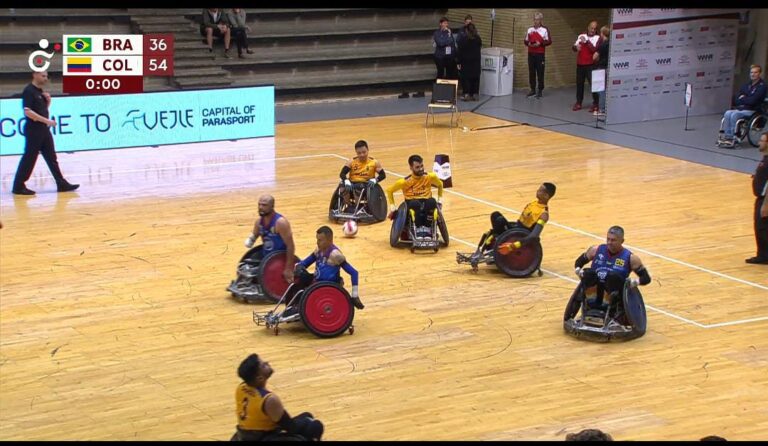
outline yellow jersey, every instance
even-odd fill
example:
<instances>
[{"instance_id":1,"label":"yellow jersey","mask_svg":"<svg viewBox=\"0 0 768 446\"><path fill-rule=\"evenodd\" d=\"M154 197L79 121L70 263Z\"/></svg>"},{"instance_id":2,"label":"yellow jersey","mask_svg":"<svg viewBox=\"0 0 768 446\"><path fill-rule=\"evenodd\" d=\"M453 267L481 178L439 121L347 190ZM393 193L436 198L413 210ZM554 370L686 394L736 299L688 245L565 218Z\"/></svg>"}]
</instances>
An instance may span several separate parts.
<instances>
[{"instance_id":1,"label":"yellow jersey","mask_svg":"<svg viewBox=\"0 0 768 446\"><path fill-rule=\"evenodd\" d=\"M265 389L258 389L250 386L244 382L237 387L235 398L236 402L236 408L237 424L240 429L251 431L270 431L275 429L279 426L263 411L263 406L266 399L272 396L271 392Z\"/></svg>"},{"instance_id":2,"label":"yellow jersey","mask_svg":"<svg viewBox=\"0 0 768 446\"><path fill-rule=\"evenodd\" d=\"M431 187L434 186L438 188L438 197L442 197L443 191L443 183L433 171L421 176L410 175L404 178L399 179L391 186L387 190L387 195L390 203L394 205L394 192L401 189L406 200L419 199L427 199L432 197Z\"/></svg>"},{"instance_id":3,"label":"yellow jersey","mask_svg":"<svg viewBox=\"0 0 768 446\"><path fill-rule=\"evenodd\" d=\"M543 213L548 212L548 205L539 203L538 200L535 200L526 205L518 220L520 224L524 226L530 230L532 230L537 221L538 221Z\"/></svg>"},{"instance_id":4,"label":"yellow jersey","mask_svg":"<svg viewBox=\"0 0 768 446\"><path fill-rule=\"evenodd\" d=\"M370 156L365 162L360 161L358 157L355 157L351 160L350 165L349 180L354 183L367 181L375 177L376 171L376 160Z\"/></svg>"}]
</instances>

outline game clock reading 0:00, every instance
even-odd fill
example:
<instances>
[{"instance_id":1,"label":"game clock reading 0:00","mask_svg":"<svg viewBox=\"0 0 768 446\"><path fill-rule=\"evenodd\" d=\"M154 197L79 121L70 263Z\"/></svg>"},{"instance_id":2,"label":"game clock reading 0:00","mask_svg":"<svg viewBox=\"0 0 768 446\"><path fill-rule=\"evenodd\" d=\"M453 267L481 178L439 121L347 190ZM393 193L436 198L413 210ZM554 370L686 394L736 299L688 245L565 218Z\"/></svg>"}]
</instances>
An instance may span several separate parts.
<instances>
[{"instance_id":1,"label":"game clock reading 0:00","mask_svg":"<svg viewBox=\"0 0 768 446\"><path fill-rule=\"evenodd\" d=\"M133 93L139 93L143 92L143 78L140 76L65 76L63 79L63 89L65 93L76 94L110 94Z\"/></svg>"}]
</instances>

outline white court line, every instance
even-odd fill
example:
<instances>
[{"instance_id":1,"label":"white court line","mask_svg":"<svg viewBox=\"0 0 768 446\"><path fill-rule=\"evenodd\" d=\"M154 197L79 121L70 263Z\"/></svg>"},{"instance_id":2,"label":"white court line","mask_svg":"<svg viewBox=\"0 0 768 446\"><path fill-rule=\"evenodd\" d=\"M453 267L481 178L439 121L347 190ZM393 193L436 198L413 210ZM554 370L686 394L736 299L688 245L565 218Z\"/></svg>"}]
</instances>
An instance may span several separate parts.
<instances>
[{"instance_id":1,"label":"white court line","mask_svg":"<svg viewBox=\"0 0 768 446\"><path fill-rule=\"evenodd\" d=\"M763 285L741 279L701 267L682 261L678 260L640 248L627 244L623 245L634 250L640 252L694 269L750 286L768 291L768 286ZM513 209L494 203L466 195L462 193L446 189L445 192L449 192L460 196L464 198L485 204L489 206L494 207L516 213L520 213L521 211ZM550 220L548 224L555 226L603 241L606 238L579 229L560 224Z\"/></svg>"},{"instance_id":2,"label":"white court line","mask_svg":"<svg viewBox=\"0 0 768 446\"><path fill-rule=\"evenodd\" d=\"M654 307L647 304L645 306L650 309L657 312L701 328L711 328L710 326L694 321ZM541 268L542 271L564 280L577 284L580 282L573 278L565 276L543 268ZM474 248L476 245L453 236L449 236L450 239L464 244ZM743 323L743 321L725 323L733 326L736 323ZM758 319L756 320L768 319L768 317Z\"/></svg>"},{"instance_id":3,"label":"white court line","mask_svg":"<svg viewBox=\"0 0 768 446\"><path fill-rule=\"evenodd\" d=\"M347 161L349 158L332 153L287 157L269 158L254 160L248 160L190 166L189 168L232 165L289 160L307 159L332 156ZM711 324L702 324L665 311L646 304L648 308L668 316L702 328L712 328L768 320L768 317L763 317ZM695 269L706 272L738 282L759 288L768 290L768 287L733 277L650 252L639 248L632 248L638 251ZM447 192L493 207L512 212L520 213L520 211L503 206L448 189L443 189ZM604 238L575 228L556 223L551 220L547 223L600 240ZM113 174L144 172L148 170L156 171L167 170L177 170L176 166L165 168L137 169L119 171L114 171ZM576 280L542 268L542 271L562 279L576 283ZM451 236L450 238L473 247L476 245ZM406 176L388 170L391 174L402 178ZM70 177L86 176L89 174L71 174ZM47 178L53 178L48 174ZM10 182L10 179L2 182Z\"/></svg>"},{"instance_id":4,"label":"white court line","mask_svg":"<svg viewBox=\"0 0 768 446\"><path fill-rule=\"evenodd\" d=\"M741 320L710 324L704 324L683 317L659 308L654 307L646 303L646 307L659 313L667 316L704 329L732 325L768 320L768 316ZM691 267L691 268L706 272L759 288L768 290L768 287L757 284L703 268L670 258L637 248L636 250L676 263ZM490 206L513 212L520 213L520 211L509 208L448 189L444 189L444 192L449 192L470 200L476 201ZM569 230L601 240L604 238L575 228L555 223L550 220L548 223ZM578 283L578 281L574 279L542 268L542 271L567 281ZM454 240L463 243L474 248L475 244L459 239L453 236L448 237ZM406 176L390 171L386 171L393 175L403 178ZM334 154L338 158L346 160L347 158Z\"/></svg>"},{"instance_id":5,"label":"white court line","mask_svg":"<svg viewBox=\"0 0 768 446\"><path fill-rule=\"evenodd\" d=\"M237 161L230 162L214 163L188 166L184 166L185 169L200 168L231 165L256 163L289 160L308 159L321 157L338 156L334 154L317 154L315 155L311 155L274 158L276 157L261 159ZM118 171L113 171L112 174L136 173L150 171L154 172L159 171L176 170L180 167L177 166L169 166L171 167L135 169ZM67 174L67 178L86 177L90 175L86 173L79 174ZM42 175L43 178L54 178L49 174L47 175ZM13 179L7 179L1 182L6 183L13 181Z\"/></svg>"}]
</instances>

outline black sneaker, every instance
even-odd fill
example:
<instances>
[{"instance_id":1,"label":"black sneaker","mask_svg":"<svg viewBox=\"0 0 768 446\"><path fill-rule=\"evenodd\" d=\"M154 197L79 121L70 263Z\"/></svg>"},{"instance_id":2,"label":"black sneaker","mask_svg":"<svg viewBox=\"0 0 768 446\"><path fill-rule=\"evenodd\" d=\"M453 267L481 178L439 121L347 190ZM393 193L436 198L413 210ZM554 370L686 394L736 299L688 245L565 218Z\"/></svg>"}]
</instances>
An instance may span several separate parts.
<instances>
[{"instance_id":1,"label":"black sneaker","mask_svg":"<svg viewBox=\"0 0 768 446\"><path fill-rule=\"evenodd\" d=\"M79 188L79 184L61 183L63 184L58 185L57 187L57 191L60 192L66 192L73 191Z\"/></svg>"},{"instance_id":2,"label":"black sneaker","mask_svg":"<svg viewBox=\"0 0 768 446\"><path fill-rule=\"evenodd\" d=\"M761 258L756 256L746 259L745 258L745 262L749 264L768 264L768 258Z\"/></svg>"},{"instance_id":3,"label":"black sneaker","mask_svg":"<svg viewBox=\"0 0 768 446\"><path fill-rule=\"evenodd\" d=\"M360 297L352 297L351 300L353 304L355 307L356 308L361 310L365 308L364 304L363 304L359 298Z\"/></svg>"},{"instance_id":4,"label":"black sneaker","mask_svg":"<svg viewBox=\"0 0 768 446\"><path fill-rule=\"evenodd\" d=\"M536 99L538 99L542 98L543 93L541 92L543 91L539 91L536 95Z\"/></svg>"},{"instance_id":5,"label":"black sneaker","mask_svg":"<svg viewBox=\"0 0 768 446\"><path fill-rule=\"evenodd\" d=\"M526 95L527 98L531 98L535 96L536 96L536 92L532 90Z\"/></svg>"},{"instance_id":6,"label":"black sneaker","mask_svg":"<svg viewBox=\"0 0 768 446\"><path fill-rule=\"evenodd\" d=\"M24 186L23 186L16 188L12 189L12 193L18 195L27 195L29 196L34 195L37 193L35 191L31 190Z\"/></svg>"}]
</instances>

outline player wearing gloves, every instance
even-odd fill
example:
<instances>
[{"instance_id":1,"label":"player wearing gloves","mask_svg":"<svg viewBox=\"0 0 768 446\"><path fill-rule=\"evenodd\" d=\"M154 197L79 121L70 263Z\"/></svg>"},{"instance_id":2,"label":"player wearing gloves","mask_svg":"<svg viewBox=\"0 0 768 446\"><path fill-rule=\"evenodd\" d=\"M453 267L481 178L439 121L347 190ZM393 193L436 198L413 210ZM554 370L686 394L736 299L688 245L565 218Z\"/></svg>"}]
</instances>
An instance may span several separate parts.
<instances>
[{"instance_id":1,"label":"player wearing gloves","mask_svg":"<svg viewBox=\"0 0 768 446\"><path fill-rule=\"evenodd\" d=\"M428 231L427 227L436 207L441 205L443 190L443 183L434 172L425 173L422 156L417 155L411 155L408 160L412 174L397 180L386 192L390 205L390 219L394 218L397 208L394 203L394 191L402 190L406 205L409 210L413 209L416 214L415 225L419 231ZM438 188L437 202L432 196L432 185Z\"/></svg>"},{"instance_id":2,"label":"player wearing gloves","mask_svg":"<svg viewBox=\"0 0 768 446\"><path fill-rule=\"evenodd\" d=\"M248 248L252 248L257 238L261 237L263 241L262 248L251 259L259 261L271 252L279 250L286 250L287 258L292 260L294 257L295 248L290 225L287 219L280 214L274 211L274 207L275 199L270 195L263 195L259 198L258 207L260 218L256 220L253 230L249 237L245 241L244 245ZM283 276L288 283L293 282L293 262L286 262L285 269L283 272Z\"/></svg>"},{"instance_id":3,"label":"player wearing gloves","mask_svg":"<svg viewBox=\"0 0 768 446\"><path fill-rule=\"evenodd\" d=\"M608 231L606 243L598 246L592 246L575 260L575 273L580 277L584 289L598 285L596 305L602 305L604 290L609 293L611 303L620 297L625 281L633 270L638 275L639 279L632 278L630 284L633 288L642 285L646 285L651 282L651 278L647 270L638 256L622 246L624 239L624 230L619 226L612 226ZM591 261L591 268L582 268Z\"/></svg>"},{"instance_id":4,"label":"player wearing gloves","mask_svg":"<svg viewBox=\"0 0 768 446\"><path fill-rule=\"evenodd\" d=\"M316 231L317 247L311 254L296 265L298 277L297 286L293 289L298 290L307 288L313 281L327 281L341 283L340 269L342 269L350 275L352 286L350 296L355 307L362 310L364 306L359 297L358 284L358 272L346 259L338 247L333 244L333 230L327 226L322 226ZM298 305L293 305L282 314L286 317L293 312L298 312ZM316 267L314 275L308 273L305 269L315 263ZM291 296L287 295L285 299L289 303Z\"/></svg>"},{"instance_id":5,"label":"player wearing gloves","mask_svg":"<svg viewBox=\"0 0 768 446\"><path fill-rule=\"evenodd\" d=\"M370 183L375 184L382 181L387 177L380 161L368 156L369 151L366 140L358 140L355 145L355 151L357 156L349 160L342 169L340 173L341 182L338 190L347 206L352 205L352 190L360 191Z\"/></svg>"}]
</instances>

